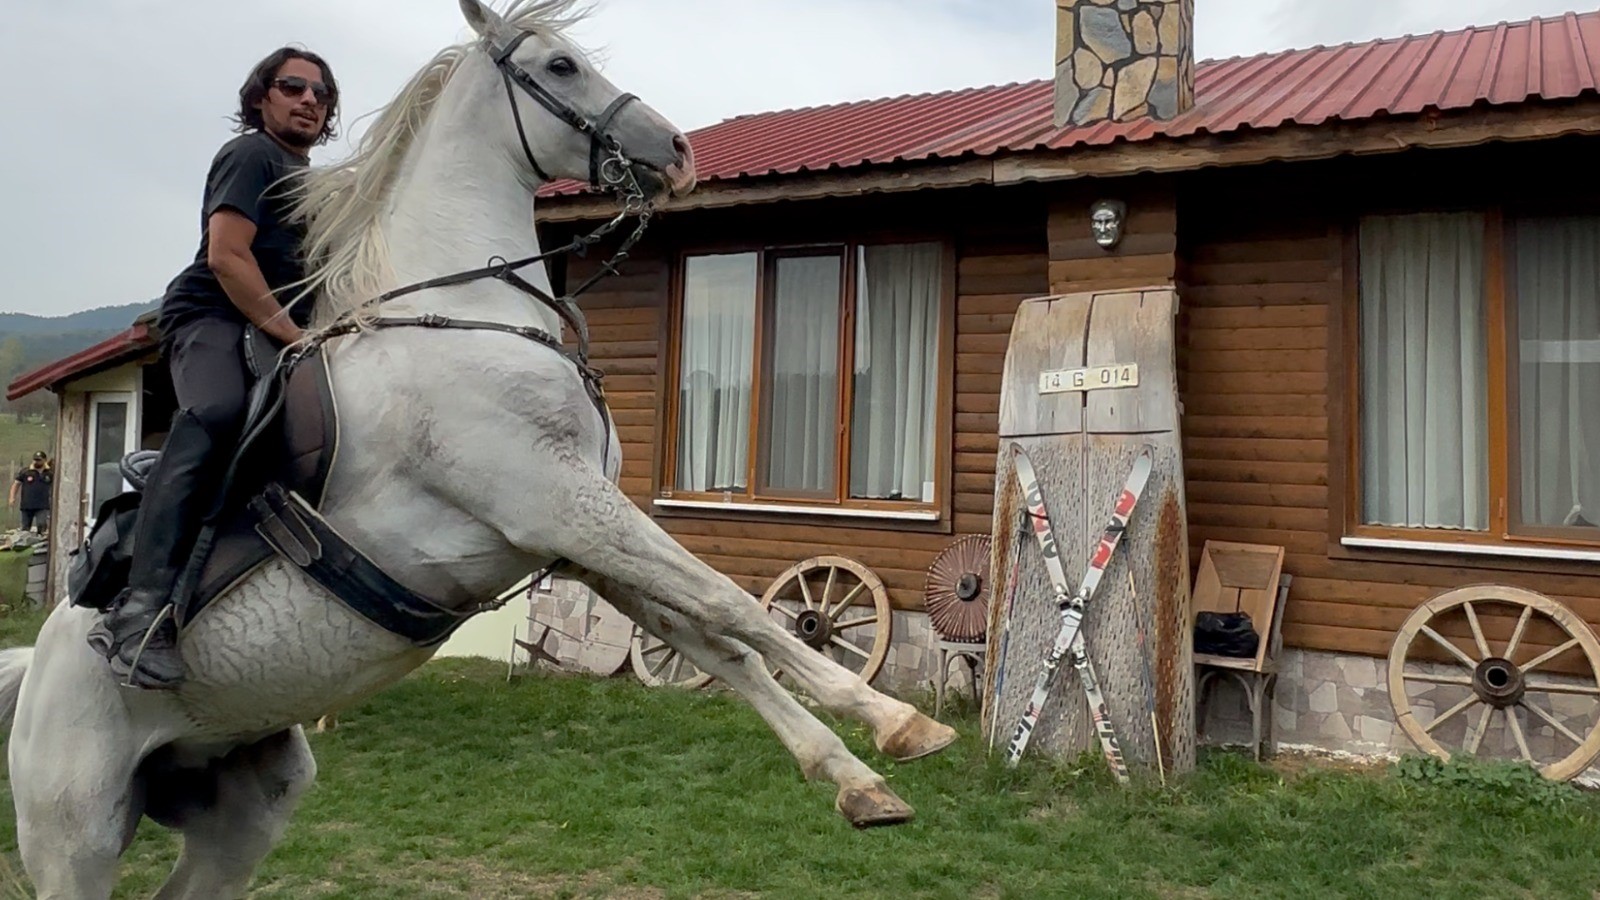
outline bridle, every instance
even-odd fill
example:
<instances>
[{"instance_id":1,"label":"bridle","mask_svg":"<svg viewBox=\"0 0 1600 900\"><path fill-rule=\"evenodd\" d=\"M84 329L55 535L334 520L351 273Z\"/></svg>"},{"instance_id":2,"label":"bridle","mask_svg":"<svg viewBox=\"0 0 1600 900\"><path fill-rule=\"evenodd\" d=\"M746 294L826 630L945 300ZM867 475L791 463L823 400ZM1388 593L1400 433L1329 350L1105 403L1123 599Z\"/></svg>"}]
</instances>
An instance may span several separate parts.
<instances>
[{"instance_id":1,"label":"bridle","mask_svg":"<svg viewBox=\"0 0 1600 900\"><path fill-rule=\"evenodd\" d=\"M590 137L590 183L596 186L621 183L629 166L620 144L608 130L612 121L625 105L639 98L630 93L622 93L610 103L597 119L591 119L564 102L538 83L530 73L511 60L511 56L530 33L520 30L500 48L491 48L491 57L501 75L525 155L536 174L546 182L552 180L536 160L527 141L515 97L513 84L575 130Z\"/></svg>"},{"instance_id":2,"label":"bridle","mask_svg":"<svg viewBox=\"0 0 1600 900\"><path fill-rule=\"evenodd\" d=\"M535 173L546 182L553 180L538 163L527 140L515 93L516 87L590 140L590 186L619 197L620 209L611 220L557 248L512 261L493 256L485 266L420 281L387 291L361 306L363 310L399 297L429 289L463 284L487 278L497 279L548 305L573 332L577 340L576 351L566 348L559 337L534 326L515 326L496 322L456 319L434 313L411 317L382 316L362 322L354 310L293 349L282 374L330 339L367 328L422 327L497 331L514 334L555 350L573 363L602 419L605 431L602 447L603 461L609 457L610 422L601 385L603 374L589 363L589 335L586 321L575 299L618 268L644 233L654 211L621 144L609 129L619 110L638 97L627 92L616 97L597 118L590 118L544 88L529 72L510 58L530 33L519 30L500 45L487 47L491 58L502 77L522 148ZM599 269L576 289L556 298L516 273L516 269L568 253L584 258L589 248L618 229L629 216L637 216L637 225Z\"/></svg>"}]
</instances>

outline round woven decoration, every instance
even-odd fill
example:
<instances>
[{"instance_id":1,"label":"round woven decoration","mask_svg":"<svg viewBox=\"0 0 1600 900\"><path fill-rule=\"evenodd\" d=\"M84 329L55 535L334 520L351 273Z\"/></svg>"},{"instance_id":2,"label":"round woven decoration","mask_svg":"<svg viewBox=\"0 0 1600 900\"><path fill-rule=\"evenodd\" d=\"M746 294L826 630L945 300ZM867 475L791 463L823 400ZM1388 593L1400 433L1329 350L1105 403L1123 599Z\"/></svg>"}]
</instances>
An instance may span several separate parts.
<instances>
[{"instance_id":1,"label":"round woven decoration","mask_svg":"<svg viewBox=\"0 0 1600 900\"><path fill-rule=\"evenodd\" d=\"M961 538L945 548L935 559L928 571L925 593L925 606L933 628L943 639L951 641L976 642L985 639L991 591L989 585L990 537L982 535L972 535Z\"/></svg>"}]
</instances>

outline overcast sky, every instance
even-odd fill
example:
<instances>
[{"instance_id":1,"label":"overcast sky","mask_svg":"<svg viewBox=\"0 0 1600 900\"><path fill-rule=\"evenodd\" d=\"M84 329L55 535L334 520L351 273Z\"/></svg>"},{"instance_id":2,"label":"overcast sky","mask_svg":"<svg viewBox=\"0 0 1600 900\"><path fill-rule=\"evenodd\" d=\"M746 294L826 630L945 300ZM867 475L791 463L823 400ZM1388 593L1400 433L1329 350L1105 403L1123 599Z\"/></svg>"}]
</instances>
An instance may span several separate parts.
<instances>
[{"instance_id":1,"label":"overcast sky","mask_svg":"<svg viewBox=\"0 0 1600 900\"><path fill-rule=\"evenodd\" d=\"M466 36L456 0L93 0L89 2L10 0L0 43L0 274L0 310L57 315L94 307L153 299L195 252L200 194L209 159L232 134L226 119L243 76L257 59L284 43L302 44L327 56L343 89L344 135L312 154L315 163L347 155L363 114L382 104L437 48ZM1053 68L1054 0L601 0L597 14L574 35L596 53L606 74L688 130L746 112L1047 77ZM1558 14L1578 0L1197 0L1197 57L1216 58Z\"/></svg>"}]
</instances>

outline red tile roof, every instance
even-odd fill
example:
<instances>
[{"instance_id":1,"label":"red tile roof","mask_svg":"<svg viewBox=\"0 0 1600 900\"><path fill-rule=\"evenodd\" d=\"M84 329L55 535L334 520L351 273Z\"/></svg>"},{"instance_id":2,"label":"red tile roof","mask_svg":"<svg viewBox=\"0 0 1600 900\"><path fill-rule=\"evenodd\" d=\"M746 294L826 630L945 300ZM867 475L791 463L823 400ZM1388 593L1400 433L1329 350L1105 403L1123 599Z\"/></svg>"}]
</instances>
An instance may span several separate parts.
<instances>
[{"instance_id":1,"label":"red tile roof","mask_svg":"<svg viewBox=\"0 0 1600 900\"><path fill-rule=\"evenodd\" d=\"M38 390L87 373L98 368L139 354L156 346L158 342L147 323L138 322L127 330L92 346L17 377L7 386L7 400L14 400Z\"/></svg>"},{"instance_id":2,"label":"red tile roof","mask_svg":"<svg viewBox=\"0 0 1600 900\"><path fill-rule=\"evenodd\" d=\"M1460 30L1198 63L1195 107L1172 120L1057 128L1053 123L1053 81L1047 80L744 115L690 133L701 181L818 171L895 162L977 156L1192 135L1418 114L1428 109L1459 110L1478 104L1516 104L1530 99L1559 100L1596 92L1600 76L1600 11ZM544 194L575 193L580 187L574 181L547 185Z\"/></svg>"}]
</instances>

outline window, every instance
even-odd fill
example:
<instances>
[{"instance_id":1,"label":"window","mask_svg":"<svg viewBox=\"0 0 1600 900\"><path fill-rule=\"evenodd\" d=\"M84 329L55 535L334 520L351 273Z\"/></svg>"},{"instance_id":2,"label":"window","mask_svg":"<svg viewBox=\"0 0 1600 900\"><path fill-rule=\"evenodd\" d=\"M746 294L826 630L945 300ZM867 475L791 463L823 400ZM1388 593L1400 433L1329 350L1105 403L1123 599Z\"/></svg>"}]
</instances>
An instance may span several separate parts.
<instances>
[{"instance_id":1,"label":"window","mask_svg":"<svg viewBox=\"0 0 1600 900\"><path fill-rule=\"evenodd\" d=\"M941 370L941 338L947 316L946 252L942 244L929 242L792 248L690 255L682 258L675 347L676 392L663 494L672 498L795 505L927 510L938 501Z\"/></svg>"},{"instance_id":2,"label":"window","mask_svg":"<svg viewBox=\"0 0 1600 900\"><path fill-rule=\"evenodd\" d=\"M1512 454L1516 462L1514 525L1529 533L1570 534L1589 540L1600 540L1600 215L1519 219L1512 225L1516 338L1515 399L1517 411Z\"/></svg>"},{"instance_id":3,"label":"window","mask_svg":"<svg viewBox=\"0 0 1600 900\"><path fill-rule=\"evenodd\" d=\"M1428 530L1466 541L1535 540L1600 543L1600 390L1600 215L1528 215L1491 211L1366 217L1359 223L1358 379L1356 524L1367 531Z\"/></svg>"},{"instance_id":4,"label":"window","mask_svg":"<svg viewBox=\"0 0 1600 900\"><path fill-rule=\"evenodd\" d=\"M125 454L134 451L133 394L120 392L96 392L88 395L90 414L88 441L88 467L84 498L88 505L86 518L91 526L102 504L128 488L121 474L120 461Z\"/></svg>"}]
</instances>

